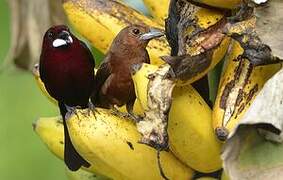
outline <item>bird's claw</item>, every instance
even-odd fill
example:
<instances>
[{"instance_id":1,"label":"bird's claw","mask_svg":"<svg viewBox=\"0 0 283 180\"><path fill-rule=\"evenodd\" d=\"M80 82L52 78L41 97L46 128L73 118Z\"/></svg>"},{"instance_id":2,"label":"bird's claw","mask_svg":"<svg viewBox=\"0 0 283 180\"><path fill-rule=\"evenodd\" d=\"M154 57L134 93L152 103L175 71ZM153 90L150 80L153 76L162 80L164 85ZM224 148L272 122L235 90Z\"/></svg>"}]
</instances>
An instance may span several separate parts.
<instances>
[{"instance_id":1,"label":"bird's claw","mask_svg":"<svg viewBox=\"0 0 283 180\"><path fill-rule=\"evenodd\" d=\"M141 116L130 113L129 114L128 112L127 117L131 119L136 123L137 123L143 120L143 117Z\"/></svg>"},{"instance_id":2,"label":"bird's claw","mask_svg":"<svg viewBox=\"0 0 283 180\"><path fill-rule=\"evenodd\" d=\"M90 117L91 112L94 116L94 118L96 113L100 114L100 113L96 108L94 104L90 101L89 100L88 107L88 114Z\"/></svg>"},{"instance_id":3,"label":"bird's claw","mask_svg":"<svg viewBox=\"0 0 283 180\"><path fill-rule=\"evenodd\" d=\"M112 114L113 114L120 117L133 120L133 121L137 123L138 122L144 119L140 116L136 115L132 113L127 113L119 111L114 105L111 109L112 110Z\"/></svg>"},{"instance_id":4,"label":"bird's claw","mask_svg":"<svg viewBox=\"0 0 283 180\"><path fill-rule=\"evenodd\" d=\"M114 106L111 108L112 114L125 118L128 116L128 113L125 113L120 111Z\"/></svg>"},{"instance_id":5,"label":"bird's claw","mask_svg":"<svg viewBox=\"0 0 283 180\"><path fill-rule=\"evenodd\" d=\"M74 106L69 106L65 104L65 105L67 112L65 116L65 118L66 120L70 118L73 114L77 115L76 110L77 108Z\"/></svg>"}]
</instances>

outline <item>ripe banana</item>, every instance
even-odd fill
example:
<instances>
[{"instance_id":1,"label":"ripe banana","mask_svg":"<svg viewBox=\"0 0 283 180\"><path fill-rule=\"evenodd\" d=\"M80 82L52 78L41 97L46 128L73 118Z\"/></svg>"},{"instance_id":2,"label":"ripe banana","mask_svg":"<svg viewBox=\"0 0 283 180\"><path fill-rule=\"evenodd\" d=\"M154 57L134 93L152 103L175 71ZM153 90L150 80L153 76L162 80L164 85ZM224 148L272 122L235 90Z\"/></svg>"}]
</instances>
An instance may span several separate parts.
<instances>
[{"instance_id":1,"label":"ripe banana","mask_svg":"<svg viewBox=\"0 0 283 180\"><path fill-rule=\"evenodd\" d=\"M168 17L168 12L169 4L170 0L143 0L144 3L150 12L153 17L155 21L164 26L165 19Z\"/></svg>"},{"instance_id":2,"label":"ripe banana","mask_svg":"<svg viewBox=\"0 0 283 180\"><path fill-rule=\"evenodd\" d=\"M173 91L172 104L169 114L169 121L168 128L170 149L179 159L187 165L198 171L206 173L215 171L221 168L221 161L220 157L221 149L221 145L214 135L213 129L211 125L212 121L211 116L211 111L209 107L197 92L193 89L191 85L185 86L176 86ZM148 77L157 70L157 66L147 64L143 64L139 70L132 76L134 82L137 98L144 110L147 110L147 92L149 80Z\"/></svg>"},{"instance_id":3,"label":"ripe banana","mask_svg":"<svg viewBox=\"0 0 283 180\"><path fill-rule=\"evenodd\" d=\"M143 15L131 8L123 4L118 1L112 0L65 0L63 2L63 6L68 18L71 23L80 34L88 40L89 40L92 45L97 48L104 53L107 51L112 41L121 29L129 25L134 24L142 24L150 26L161 29L165 29L162 26L155 22L151 19ZM170 54L170 48L165 38L153 39L148 45L147 49L149 53L152 64L163 64L164 62L159 59L159 56L166 55Z\"/></svg>"},{"instance_id":4,"label":"ripe banana","mask_svg":"<svg viewBox=\"0 0 283 180\"><path fill-rule=\"evenodd\" d=\"M61 118L61 116L57 117L47 118L41 118L34 123L33 126L34 130L40 138L46 145L51 152L58 158L63 160L64 156L64 139L63 122ZM96 174L99 174L93 166L92 165L89 169L85 169Z\"/></svg>"},{"instance_id":5,"label":"ripe banana","mask_svg":"<svg viewBox=\"0 0 283 180\"><path fill-rule=\"evenodd\" d=\"M162 179L158 168L156 154L155 150L142 144L139 144L140 135L137 131L135 125L127 119L120 118L109 113L110 111L103 109L97 108L97 112L94 116L93 114L87 115L87 110L77 110L75 115L72 116L67 122L68 127L73 144L79 153L99 170L101 174L105 174L114 179L131 179L135 180L152 179ZM188 168L174 157L171 152L162 152L161 157L161 162L163 170L170 179L189 179L192 175L192 170ZM111 172L112 168L119 172L122 176L118 177Z\"/></svg>"},{"instance_id":6,"label":"ripe banana","mask_svg":"<svg viewBox=\"0 0 283 180\"><path fill-rule=\"evenodd\" d=\"M81 169L79 169L79 170L75 172L71 171L67 168L65 169L66 173L66 174L69 180L109 180L111 179L104 176L100 175L98 175L94 174Z\"/></svg>"},{"instance_id":7,"label":"ripe banana","mask_svg":"<svg viewBox=\"0 0 283 180\"><path fill-rule=\"evenodd\" d=\"M194 2L199 4L203 4L218 8L233 9L237 8L242 2L244 0L191 0Z\"/></svg>"},{"instance_id":8,"label":"ripe banana","mask_svg":"<svg viewBox=\"0 0 283 180\"><path fill-rule=\"evenodd\" d=\"M128 120L119 118L110 114L108 110L100 109L97 108L97 113L88 117L87 112L82 111L78 111L72 118L68 120L68 125L73 143L78 151L93 165L87 170L96 174L106 175L113 179L120 179L124 180L129 179L161 179L158 169L155 150L137 142L140 137L133 123ZM39 135L41 139L54 154L61 159L63 158L63 147L64 149L63 128L61 117L55 117L53 118L40 118L34 125L35 132ZM179 161L169 152L161 152L161 159L162 167L169 178L172 179L190 179L194 172Z\"/></svg>"},{"instance_id":9,"label":"ripe banana","mask_svg":"<svg viewBox=\"0 0 283 180\"><path fill-rule=\"evenodd\" d=\"M249 107L253 100L261 89L266 81L271 77L281 68L281 64L278 64L262 66L253 67L248 60L242 59L240 55L243 53L243 49L241 47L238 42L234 42L233 47L230 53L227 57L227 67L224 73L221 78L216 100L213 110L213 127L218 138L223 141L226 139L230 132L241 119L243 115Z\"/></svg>"}]
</instances>

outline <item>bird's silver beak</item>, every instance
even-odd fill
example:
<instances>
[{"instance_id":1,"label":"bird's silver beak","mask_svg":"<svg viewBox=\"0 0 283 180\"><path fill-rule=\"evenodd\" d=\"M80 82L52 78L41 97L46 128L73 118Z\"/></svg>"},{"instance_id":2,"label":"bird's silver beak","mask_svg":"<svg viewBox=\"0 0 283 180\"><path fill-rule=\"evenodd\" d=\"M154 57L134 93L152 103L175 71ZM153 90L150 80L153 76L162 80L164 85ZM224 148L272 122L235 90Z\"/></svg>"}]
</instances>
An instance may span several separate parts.
<instances>
[{"instance_id":1,"label":"bird's silver beak","mask_svg":"<svg viewBox=\"0 0 283 180\"><path fill-rule=\"evenodd\" d=\"M141 35L140 40L144 40L145 41L160 37L164 35L164 32L163 32L159 30L154 28L150 28L150 31L146 33Z\"/></svg>"},{"instance_id":2,"label":"bird's silver beak","mask_svg":"<svg viewBox=\"0 0 283 180\"><path fill-rule=\"evenodd\" d=\"M65 31L62 31L58 36L58 38L54 40L52 45L54 45L52 46L56 48L59 47L66 46L74 42L73 41L73 40L69 32Z\"/></svg>"}]
</instances>

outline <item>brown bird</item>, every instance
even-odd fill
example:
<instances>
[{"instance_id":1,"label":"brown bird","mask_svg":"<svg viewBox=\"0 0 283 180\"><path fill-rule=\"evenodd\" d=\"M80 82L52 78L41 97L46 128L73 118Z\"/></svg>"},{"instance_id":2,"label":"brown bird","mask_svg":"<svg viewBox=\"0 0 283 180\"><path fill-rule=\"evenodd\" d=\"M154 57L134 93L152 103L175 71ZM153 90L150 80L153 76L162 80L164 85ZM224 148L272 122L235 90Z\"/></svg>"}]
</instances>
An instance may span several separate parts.
<instances>
[{"instance_id":1,"label":"brown bird","mask_svg":"<svg viewBox=\"0 0 283 180\"><path fill-rule=\"evenodd\" d=\"M125 28L120 31L113 41L111 46L98 70L96 74L95 83L95 88L91 99L93 103L96 107L111 108L115 107L113 105L121 106L126 104L126 107L129 114L132 115L133 106L136 98L133 82L131 76L131 66L135 64L145 63L149 63L150 59L146 47L148 43L151 39L159 37L163 35L163 33L157 29L143 26L139 25L132 25Z\"/></svg>"}]
</instances>

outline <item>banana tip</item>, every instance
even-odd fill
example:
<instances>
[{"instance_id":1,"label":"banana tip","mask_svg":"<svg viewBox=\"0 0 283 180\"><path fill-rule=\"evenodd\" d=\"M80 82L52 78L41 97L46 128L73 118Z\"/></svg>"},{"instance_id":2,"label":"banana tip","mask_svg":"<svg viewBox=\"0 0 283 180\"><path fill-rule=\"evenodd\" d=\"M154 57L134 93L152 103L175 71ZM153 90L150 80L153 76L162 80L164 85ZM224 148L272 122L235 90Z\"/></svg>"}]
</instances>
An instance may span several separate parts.
<instances>
[{"instance_id":1,"label":"banana tip","mask_svg":"<svg viewBox=\"0 0 283 180\"><path fill-rule=\"evenodd\" d=\"M39 65L40 64L36 63L33 68L32 71L33 75L35 76L39 76Z\"/></svg>"},{"instance_id":2,"label":"banana tip","mask_svg":"<svg viewBox=\"0 0 283 180\"><path fill-rule=\"evenodd\" d=\"M218 127L215 129L215 133L217 137L220 141L225 141L227 138L229 134L228 130L224 127Z\"/></svg>"}]
</instances>

